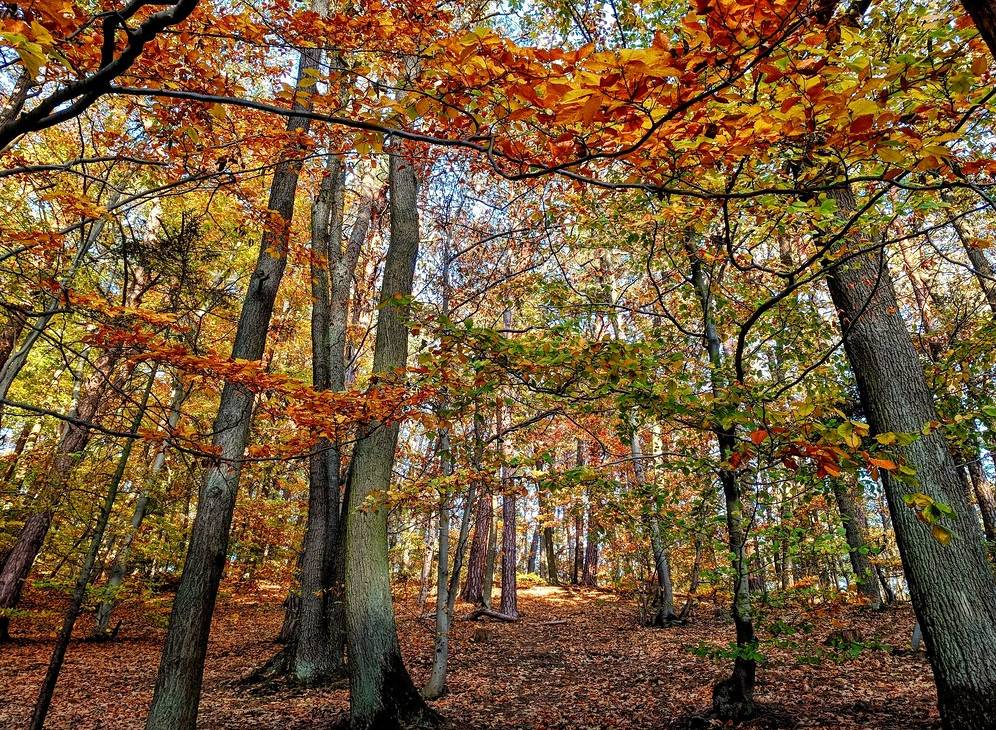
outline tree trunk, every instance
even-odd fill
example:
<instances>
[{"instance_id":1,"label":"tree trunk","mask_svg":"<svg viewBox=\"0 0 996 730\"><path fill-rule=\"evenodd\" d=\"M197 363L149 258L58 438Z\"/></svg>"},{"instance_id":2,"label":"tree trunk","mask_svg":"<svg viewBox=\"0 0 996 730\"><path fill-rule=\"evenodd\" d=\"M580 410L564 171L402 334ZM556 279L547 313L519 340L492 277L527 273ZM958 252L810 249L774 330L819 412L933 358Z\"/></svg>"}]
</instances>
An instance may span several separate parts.
<instances>
[{"instance_id":1,"label":"tree trunk","mask_svg":"<svg viewBox=\"0 0 996 730\"><path fill-rule=\"evenodd\" d=\"M437 571L436 622L433 663L428 682L422 693L426 699L435 699L446 693L446 677L449 645L448 638L451 616L449 601L449 557L450 499L444 488L440 491L438 510L438 524L439 557ZM440 437L440 452L443 476L451 476L453 472L448 432L444 430Z\"/></svg>"},{"instance_id":2,"label":"tree trunk","mask_svg":"<svg viewBox=\"0 0 996 730\"><path fill-rule=\"evenodd\" d=\"M845 533L850 561L859 593L871 609L877 610L883 606L876 575L868 555L868 546L865 536L867 525L864 511L852 486L841 479L831 479L831 485Z\"/></svg>"},{"instance_id":3,"label":"tree trunk","mask_svg":"<svg viewBox=\"0 0 996 730\"><path fill-rule=\"evenodd\" d=\"M435 556L434 521L431 512L426 522L423 538L425 547L423 555L418 603L419 607L424 607L428 601L433 561Z\"/></svg>"},{"instance_id":4,"label":"tree trunk","mask_svg":"<svg viewBox=\"0 0 996 730\"><path fill-rule=\"evenodd\" d=\"M669 562L660 519L657 513L656 502L648 489L648 482L638 430L634 423L630 436L630 448L636 480L636 487L639 494L644 495L647 500L649 512L645 514L645 523L649 533L658 585L656 609L653 626L667 626L675 622L674 605L674 594Z\"/></svg>"},{"instance_id":5,"label":"tree trunk","mask_svg":"<svg viewBox=\"0 0 996 730\"><path fill-rule=\"evenodd\" d=\"M145 517L149 498L148 489L142 488L136 501L129 531L119 549L112 565L107 585L105 589L105 597L98 606L92 637L96 639L111 638L110 621L116 602L116 598L130 567L131 548ZM167 424L169 430L175 429L179 421L181 405L188 393L177 376L174 384ZM150 470L153 480L162 472L165 464L165 444L159 444Z\"/></svg>"},{"instance_id":6,"label":"tree trunk","mask_svg":"<svg viewBox=\"0 0 996 730\"><path fill-rule=\"evenodd\" d=\"M0 485L4 485L10 482L15 476L17 465L28 444L40 431L41 420L39 418L32 426L28 421L24 424L15 442L12 454L8 457L10 461L2 477L0 477ZM0 556L0 566L2 566L5 560L5 556Z\"/></svg>"},{"instance_id":7,"label":"tree trunk","mask_svg":"<svg viewBox=\"0 0 996 730\"><path fill-rule=\"evenodd\" d=\"M532 574L537 574L537 564L540 542L540 530L538 526L533 532L532 538L530 542L527 564L527 573ZM577 546L578 552L578 556L580 556L580 545Z\"/></svg>"},{"instance_id":8,"label":"tree trunk","mask_svg":"<svg viewBox=\"0 0 996 730\"><path fill-rule=\"evenodd\" d=\"M753 716L754 710L753 692L756 681L756 641L752 618L748 568L745 549L747 537L744 521L740 487L736 473L731 469L720 467L719 474L725 502L728 543L733 569L733 597L731 613L734 621L738 651L731 676L716 685L713 690L713 710L720 718L737 720ZM697 253L686 242L686 247L691 260L692 281L703 315L704 343L709 363L714 394L718 395L723 383L722 367L723 361L722 346L715 326L710 282ZM727 462L736 447L735 427L726 428L719 426L714 429L721 460Z\"/></svg>"},{"instance_id":9,"label":"tree trunk","mask_svg":"<svg viewBox=\"0 0 996 730\"><path fill-rule=\"evenodd\" d=\"M985 473L978 452L976 450L968 462L967 467L976 502L982 517L984 531L991 556L996 559L996 499L994 495L992 483Z\"/></svg>"},{"instance_id":10,"label":"tree trunk","mask_svg":"<svg viewBox=\"0 0 996 730\"><path fill-rule=\"evenodd\" d=\"M448 609L452 617L459 586L459 580L465 554L470 531L470 521L472 506L474 504L477 487L476 482L471 482L464 504L464 509L461 516L461 521L448 590Z\"/></svg>"},{"instance_id":11,"label":"tree trunk","mask_svg":"<svg viewBox=\"0 0 996 730\"><path fill-rule=\"evenodd\" d=\"M326 613L332 556L339 511L338 459L333 459L331 441L322 437L315 445L315 453L309 457L309 504L300 565L300 593L296 631L287 650L291 673L297 683L307 686L319 685L342 673L342 657L329 642L329 626ZM331 327L330 251L341 246L342 205L345 173L339 157L328 153L325 173L312 208L310 269L312 296L311 332L312 354L312 382L315 390L324 391L332 388L330 331Z\"/></svg>"},{"instance_id":12,"label":"tree trunk","mask_svg":"<svg viewBox=\"0 0 996 730\"><path fill-rule=\"evenodd\" d=\"M494 580L498 551L497 528L497 521L493 518L494 510L494 497L490 496L492 517L488 537L488 547L482 592L482 602L485 607L492 608L492 596L494 585Z\"/></svg>"},{"instance_id":13,"label":"tree trunk","mask_svg":"<svg viewBox=\"0 0 996 730\"><path fill-rule=\"evenodd\" d=\"M599 550L598 546L599 530L595 514L595 500L593 495L589 492L588 499L586 543L582 579L582 585L589 587L597 587Z\"/></svg>"},{"instance_id":14,"label":"tree trunk","mask_svg":"<svg viewBox=\"0 0 996 730\"><path fill-rule=\"evenodd\" d=\"M861 253L848 260L837 259L827 271L830 290L844 333L845 349L857 382L861 401L873 433L903 432L921 434L926 427L929 433L898 449L904 463L916 470L917 486L905 484L885 472L882 478L913 605L923 633L938 690L938 700L943 726L960 730L989 727L996 712L996 588L984 556L978 525L962 490L954 463L942 432L929 426L936 418L933 396L898 306L883 251ZM954 509L954 517L943 520L953 527L954 537L946 546L934 538L903 498L919 492ZM850 188L842 185L831 192L842 217L857 209ZM867 245L866 241L853 240L854 245Z\"/></svg>"},{"instance_id":15,"label":"tree trunk","mask_svg":"<svg viewBox=\"0 0 996 730\"><path fill-rule=\"evenodd\" d=\"M226 381L213 428L213 444L219 455L218 461L208 468L200 494L197 513L191 531L183 572L173 606L147 723L146 730L195 730L196 720L211 620L228 549L229 533L252 413L253 394L243 386ZM254 361L261 360L278 289L286 266L289 230L293 215L301 161L291 151L276 167L270 187L268 210L274 214L264 227L257 261L244 300L233 345L232 358ZM307 48L301 55L295 89L302 90L319 67L321 51ZM304 117L290 117L287 124L288 132L307 132L310 122ZM295 101L295 109L305 110L310 107L310 96ZM315 0L314 9L324 13L324 0Z\"/></svg>"},{"instance_id":16,"label":"tree trunk","mask_svg":"<svg viewBox=\"0 0 996 730\"><path fill-rule=\"evenodd\" d=\"M350 724L356 730L434 726L437 718L423 700L405 668L398 643L389 576L387 521L388 511L383 505L369 509L367 497L390 488L399 424L372 423L367 434L356 443L352 463L352 479L347 526L346 585L347 639L351 673ZM419 239L415 172L409 163L397 153L390 154L390 196L391 212L390 241L384 268L373 363L373 376L381 381L392 381L406 366L408 339L407 320Z\"/></svg>"},{"instance_id":17,"label":"tree trunk","mask_svg":"<svg viewBox=\"0 0 996 730\"><path fill-rule=\"evenodd\" d=\"M42 478L42 485L36 500L36 510L28 516L0 571L0 612L16 608L23 585L37 556L43 545L54 516L54 511L72 471L90 440L91 433L88 427L67 422L54 452L48 472ZM97 373L87 379L81 387L74 414L83 423L93 422L112 385L111 374L118 360L118 353L109 350L101 356L95 368ZM0 642L9 638L9 616L2 616L0 620Z\"/></svg>"},{"instance_id":18,"label":"tree trunk","mask_svg":"<svg viewBox=\"0 0 996 730\"><path fill-rule=\"evenodd\" d=\"M466 578L461 596L464 601L477 605L484 605L484 582L488 557L488 546L493 518L493 505L490 490L482 490L478 498L474 524L474 532L472 540Z\"/></svg>"},{"instance_id":19,"label":"tree trunk","mask_svg":"<svg viewBox=\"0 0 996 730\"><path fill-rule=\"evenodd\" d=\"M992 0L962 0L962 5L971 17L993 56L996 57L996 2Z\"/></svg>"},{"instance_id":20,"label":"tree trunk","mask_svg":"<svg viewBox=\"0 0 996 730\"><path fill-rule=\"evenodd\" d=\"M85 559L75 584L62 626L56 640L47 670L36 701L30 726L31 730L43 730L45 721L77 618L81 612L86 593L86 589L94 575L94 568L107 526L128 461L141 425L155 380L155 369L149 377L141 402L130 429L131 436L125 443L97 518Z\"/></svg>"},{"instance_id":21,"label":"tree trunk","mask_svg":"<svg viewBox=\"0 0 996 730\"><path fill-rule=\"evenodd\" d=\"M572 585L579 585L581 575L583 571L584 553L582 537L582 533L584 529L584 516L582 510L582 505L578 504L575 509L574 522L573 559L570 581Z\"/></svg>"},{"instance_id":22,"label":"tree trunk","mask_svg":"<svg viewBox=\"0 0 996 730\"><path fill-rule=\"evenodd\" d=\"M546 570L546 580L551 585L559 585L558 571L556 561L553 527L553 517L552 510L548 510L549 494L540 487L539 496L540 522L542 526L542 547Z\"/></svg>"},{"instance_id":23,"label":"tree trunk","mask_svg":"<svg viewBox=\"0 0 996 730\"><path fill-rule=\"evenodd\" d=\"M501 577L502 583L499 613L511 618L518 618L517 601L517 569L516 546L516 496L507 490L502 499L502 515L503 519Z\"/></svg>"}]
</instances>

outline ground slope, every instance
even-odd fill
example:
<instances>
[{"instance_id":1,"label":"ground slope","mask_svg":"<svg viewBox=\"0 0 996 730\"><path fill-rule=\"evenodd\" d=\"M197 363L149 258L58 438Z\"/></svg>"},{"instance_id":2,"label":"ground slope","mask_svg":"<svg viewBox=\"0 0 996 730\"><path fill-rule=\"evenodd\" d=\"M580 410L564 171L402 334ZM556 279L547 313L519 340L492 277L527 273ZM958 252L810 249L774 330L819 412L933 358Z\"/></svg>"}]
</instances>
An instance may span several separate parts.
<instances>
[{"instance_id":1,"label":"ground slope","mask_svg":"<svg viewBox=\"0 0 996 730\"><path fill-rule=\"evenodd\" d=\"M733 628L720 611L704 603L690 626L667 630L638 628L634 602L611 593L538 587L520 591L519 604L524 619L514 624L486 623L489 635L485 641L472 640L481 623L459 620L455 622L448 696L434 704L456 728L676 728L712 726L696 718L707 711L712 684L726 672L724 662L697 656L692 648L727 643ZM907 646L914 617L907 607L874 614L853 610L837 614L832 627L827 619L811 618L815 627L802 648L770 649L756 696L765 713L748 727L823 728L936 728L935 692L924 655L890 651L879 645ZM200 716L200 727L223 729L296 730L329 728L342 718L348 702L345 689L307 690L277 687L249 690L237 680L276 651L273 641L282 617L276 591L239 589L222 598L213 631ZM48 727L78 730L122 730L143 727L163 638L162 617L169 605L128 607L119 640L105 644L73 642L54 701ZM55 610L41 613L30 627L15 621L16 643L0 647L0 728L24 727L48 658L51 629L59 618ZM419 682L427 675L432 643L432 622L404 599L398 607L399 626L409 667ZM834 627L858 628L866 648L850 660L840 651L814 665L815 655L828 652L822 641Z\"/></svg>"}]
</instances>

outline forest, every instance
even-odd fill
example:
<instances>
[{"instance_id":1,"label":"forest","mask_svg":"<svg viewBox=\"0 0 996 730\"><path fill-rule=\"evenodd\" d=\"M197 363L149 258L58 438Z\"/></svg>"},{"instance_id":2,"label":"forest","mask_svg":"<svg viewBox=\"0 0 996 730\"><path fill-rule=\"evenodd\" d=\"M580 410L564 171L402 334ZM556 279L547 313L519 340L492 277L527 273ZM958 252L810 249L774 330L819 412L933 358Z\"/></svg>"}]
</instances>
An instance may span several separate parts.
<instances>
[{"instance_id":1,"label":"forest","mask_svg":"<svg viewBox=\"0 0 996 730\"><path fill-rule=\"evenodd\" d=\"M214 0L10 0L0 4L0 728L346 730L704 728L996 729L996 73L996 0Z\"/></svg>"}]
</instances>

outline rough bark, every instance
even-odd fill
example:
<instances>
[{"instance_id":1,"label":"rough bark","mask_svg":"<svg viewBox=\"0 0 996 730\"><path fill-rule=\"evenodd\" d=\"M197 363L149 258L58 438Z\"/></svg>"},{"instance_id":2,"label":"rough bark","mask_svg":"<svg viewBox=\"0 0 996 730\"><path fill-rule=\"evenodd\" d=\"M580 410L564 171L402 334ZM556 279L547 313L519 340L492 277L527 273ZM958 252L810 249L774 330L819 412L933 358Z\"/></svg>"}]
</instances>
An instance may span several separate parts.
<instances>
[{"instance_id":1,"label":"rough bark","mask_svg":"<svg viewBox=\"0 0 996 730\"><path fill-rule=\"evenodd\" d=\"M195 730L208 638L218 588L227 555L230 528L252 414L253 394L242 385L226 382L213 428L213 444L220 458L208 468L199 497L198 511L192 526L185 563L172 611L146 728L150 730ZM276 295L286 267L289 227L292 220L301 163L291 152L276 166L270 188L268 210L273 213L263 232L257 261L245 296L232 349L232 358L254 361L262 358ZM309 48L301 53L296 87L299 91L318 67L322 52ZM287 125L289 132L306 131L310 125L306 118L290 117ZM296 101L294 107L304 110L311 104L307 94ZM324 12L324 4L317 0L314 9Z\"/></svg>"},{"instance_id":2,"label":"rough bark","mask_svg":"<svg viewBox=\"0 0 996 730\"><path fill-rule=\"evenodd\" d=\"M962 5L972 19L981 36L985 41L991 53L996 57L996 3L991 0L962 0Z\"/></svg>"},{"instance_id":3,"label":"rough bark","mask_svg":"<svg viewBox=\"0 0 996 730\"><path fill-rule=\"evenodd\" d=\"M484 582L488 557L488 546L493 518L493 505L490 490L482 489L477 500L474 522L474 528L467 568L467 573L461 597L466 602L478 605L484 605ZM482 417L475 410L474 419L474 468L480 471L482 455Z\"/></svg>"},{"instance_id":4,"label":"rough bark","mask_svg":"<svg viewBox=\"0 0 996 730\"><path fill-rule=\"evenodd\" d=\"M876 610L882 607L882 599L874 569L868 555L869 547L865 535L867 521L853 486L840 479L831 479L831 486L845 532L850 563L853 570L858 591L869 608Z\"/></svg>"},{"instance_id":5,"label":"rough bark","mask_svg":"<svg viewBox=\"0 0 996 730\"><path fill-rule=\"evenodd\" d=\"M326 609L330 575L330 552L335 540L338 512L338 463L334 463L330 453L333 444L323 437L316 443L315 452L309 458L309 502L300 565L300 592L296 630L287 649L291 674L298 683L308 686L321 684L342 672L342 659L330 645ZM312 353L312 386L319 391L331 389L331 359L330 330L331 320L329 256L331 247L340 245L344 172L339 157L329 154L318 195L312 205L310 269L312 296L311 333Z\"/></svg>"},{"instance_id":6,"label":"rough bark","mask_svg":"<svg viewBox=\"0 0 996 730\"><path fill-rule=\"evenodd\" d=\"M847 245L836 251L838 259L827 263L830 291L843 330L845 350L857 381L861 402L873 433L901 432L922 434L926 425L929 433L898 449L904 463L917 471L917 486L904 483L885 473L882 479L913 606L922 629L938 690L938 700L943 726L959 730L973 730L991 726L991 718L996 717L996 587L985 560L978 524L968 504L943 433L927 425L936 419L934 399L900 311L882 249L852 254L848 261L839 257L851 251ZM955 517L945 521L955 535L947 546L938 542L903 499L917 491L953 508ZM844 216L857 209L849 187L841 185L832 192L839 212ZM868 245L854 236L852 245Z\"/></svg>"},{"instance_id":7,"label":"rough bark","mask_svg":"<svg viewBox=\"0 0 996 730\"><path fill-rule=\"evenodd\" d=\"M403 663L398 640L389 579L387 509L383 506L369 508L368 497L390 487L399 424L372 423L355 447L352 463L352 479L347 526L346 583L347 642L351 666L350 725L356 730L375 728L404 728L434 726L438 721L415 687ZM397 153L390 154L390 241L385 263L377 324L373 368L375 381L393 380L406 365L408 342L407 316L419 241L416 180L412 166Z\"/></svg>"}]
</instances>

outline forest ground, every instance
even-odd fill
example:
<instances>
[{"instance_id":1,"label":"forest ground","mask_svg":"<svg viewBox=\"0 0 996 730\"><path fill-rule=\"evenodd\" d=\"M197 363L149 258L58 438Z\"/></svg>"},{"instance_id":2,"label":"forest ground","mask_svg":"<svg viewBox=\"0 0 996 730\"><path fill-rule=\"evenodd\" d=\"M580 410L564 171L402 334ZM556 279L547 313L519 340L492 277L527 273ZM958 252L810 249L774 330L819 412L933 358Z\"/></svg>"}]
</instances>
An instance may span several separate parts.
<instances>
[{"instance_id":1,"label":"forest ground","mask_svg":"<svg viewBox=\"0 0 996 730\"><path fill-rule=\"evenodd\" d=\"M726 673L727 661L698 657L691 649L704 643L721 644L729 640L733 629L723 612L704 602L688 627L652 629L638 627L634 600L608 592L539 586L520 590L519 606L524 618L515 624L487 623L491 639L473 642L474 631L484 623L457 619L453 628L448 695L434 704L455 728L662 728L713 727L711 722L696 719L708 711L712 684ZM818 627L807 638L806 651L768 648L768 660L760 670L757 697L763 713L746 727L769 728L936 728L936 697L928 665L922 653L896 652L877 645L847 659L839 652L817 664L806 663L804 655L828 651L823 642L833 627L859 629L863 643L907 648L914 617L907 606L874 614L850 608L808 617ZM273 654L282 616L279 589L231 587L220 600L212 635L198 725L214 729L299 730L329 728L343 718L347 705L346 689L248 688L238 680ZM73 642L46 726L79 730L142 728L156 673L169 597L123 608L120 637L113 643ZM15 643L0 647L0 728L23 728L47 662L59 612L48 607L26 626L24 619L14 620ZM399 629L407 663L418 683L427 676L432 652L432 618L420 615L412 598L402 598L398 605ZM27 608L41 609L46 596L30 594ZM461 605L456 615L465 616L470 607ZM798 624L799 611L786 618ZM90 628L81 621L80 636Z\"/></svg>"}]
</instances>

